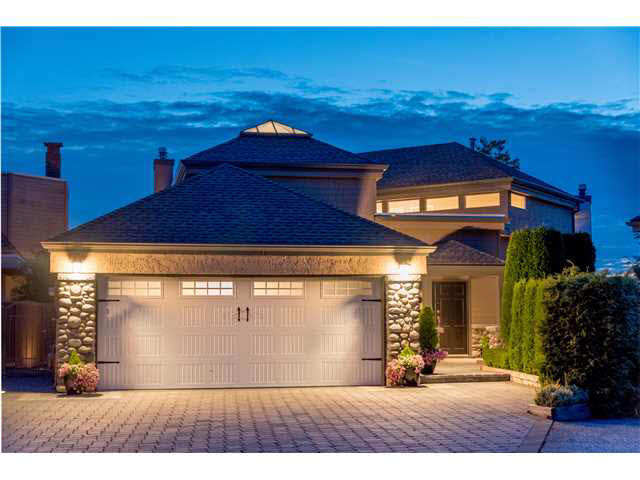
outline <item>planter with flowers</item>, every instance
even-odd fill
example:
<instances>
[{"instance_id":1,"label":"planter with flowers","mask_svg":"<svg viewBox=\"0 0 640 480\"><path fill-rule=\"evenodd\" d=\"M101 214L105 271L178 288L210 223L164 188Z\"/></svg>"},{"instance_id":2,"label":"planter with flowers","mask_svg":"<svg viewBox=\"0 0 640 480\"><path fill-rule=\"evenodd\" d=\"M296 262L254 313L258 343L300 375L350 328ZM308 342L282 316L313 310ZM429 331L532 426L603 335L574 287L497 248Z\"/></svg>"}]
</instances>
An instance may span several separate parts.
<instances>
[{"instance_id":1,"label":"planter with flowers","mask_svg":"<svg viewBox=\"0 0 640 480\"><path fill-rule=\"evenodd\" d=\"M419 340L424 366L421 373L426 375L434 373L437 362L446 358L448 352L438 348L439 338L437 327L433 311L430 306L423 306L420 312L418 334L419 332Z\"/></svg>"},{"instance_id":2,"label":"planter with flowers","mask_svg":"<svg viewBox=\"0 0 640 480\"><path fill-rule=\"evenodd\" d=\"M63 380L67 395L77 395L86 392L95 392L99 381L99 372L95 364L82 362L76 352L72 352L68 363L62 364L58 371L58 377Z\"/></svg>"},{"instance_id":3,"label":"planter with flowers","mask_svg":"<svg viewBox=\"0 0 640 480\"><path fill-rule=\"evenodd\" d=\"M396 359L391 360L388 365L386 371L387 382L391 386L418 386L420 374L424 366L424 362L421 356L415 353L409 346L405 346Z\"/></svg>"}]
</instances>

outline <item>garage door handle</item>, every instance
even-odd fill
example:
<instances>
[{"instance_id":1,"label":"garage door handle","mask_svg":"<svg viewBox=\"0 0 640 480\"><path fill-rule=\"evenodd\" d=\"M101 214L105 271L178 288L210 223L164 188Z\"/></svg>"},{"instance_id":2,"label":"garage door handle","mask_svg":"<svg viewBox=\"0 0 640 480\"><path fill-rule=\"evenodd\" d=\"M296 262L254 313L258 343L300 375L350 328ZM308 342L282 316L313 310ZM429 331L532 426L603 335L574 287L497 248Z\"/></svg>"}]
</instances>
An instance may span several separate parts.
<instances>
[{"instance_id":1,"label":"garage door handle","mask_svg":"<svg viewBox=\"0 0 640 480\"><path fill-rule=\"evenodd\" d=\"M238 305L237 310L237 319L239 323L241 320L241 309Z\"/></svg>"},{"instance_id":2,"label":"garage door handle","mask_svg":"<svg viewBox=\"0 0 640 480\"><path fill-rule=\"evenodd\" d=\"M246 310L246 321L249 322L249 307L247 307Z\"/></svg>"}]
</instances>

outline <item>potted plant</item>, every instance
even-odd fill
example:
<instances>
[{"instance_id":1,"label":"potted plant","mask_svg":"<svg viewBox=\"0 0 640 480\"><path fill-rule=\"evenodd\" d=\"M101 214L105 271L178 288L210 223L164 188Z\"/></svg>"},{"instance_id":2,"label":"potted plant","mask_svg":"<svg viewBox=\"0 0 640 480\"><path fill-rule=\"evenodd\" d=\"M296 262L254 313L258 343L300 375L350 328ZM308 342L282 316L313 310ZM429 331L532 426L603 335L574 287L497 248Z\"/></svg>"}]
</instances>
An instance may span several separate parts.
<instances>
[{"instance_id":1,"label":"potted plant","mask_svg":"<svg viewBox=\"0 0 640 480\"><path fill-rule=\"evenodd\" d=\"M419 341L424 365L421 374L431 374L434 372L437 362L443 359L447 356L448 352L438 349L439 337L434 314L432 308L428 306L423 306L420 312L419 319L419 327L418 331L419 337Z\"/></svg>"},{"instance_id":2,"label":"potted plant","mask_svg":"<svg viewBox=\"0 0 640 480\"><path fill-rule=\"evenodd\" d=\"M421 356L415 353L409 346L405 346L397 358L390 361L386 370L386 377L390 386L417 386L419 383L419 376L424 366L424 362Z\"/></svg>"},{"instance_id":3,"label":"potted plant","mask_svg":"<svg viewBox=\"0 0 640 480\"><path fill-rule=\"evenodd\" d=\"M559 421L569 421L586 419L591 417L591 413L588 403L588 395L586 391L574 385L547 384L538 390L534 399L534 404L529 406L528 412L532 414Z\"/></svg>"},{"instance_id":4,"label":"potted plant","mask_svg":"<svg viewBox=\"0 0 640 480\"><path fill-rule=\"evenodd\" d=\"M68 363L62 364L58 371L58 377L63 380L67 395L78 395L84 392L95 392L99 379L99 372L94 363L85 364L74 350L70 356Z\"/></svg>"}]
</instances>

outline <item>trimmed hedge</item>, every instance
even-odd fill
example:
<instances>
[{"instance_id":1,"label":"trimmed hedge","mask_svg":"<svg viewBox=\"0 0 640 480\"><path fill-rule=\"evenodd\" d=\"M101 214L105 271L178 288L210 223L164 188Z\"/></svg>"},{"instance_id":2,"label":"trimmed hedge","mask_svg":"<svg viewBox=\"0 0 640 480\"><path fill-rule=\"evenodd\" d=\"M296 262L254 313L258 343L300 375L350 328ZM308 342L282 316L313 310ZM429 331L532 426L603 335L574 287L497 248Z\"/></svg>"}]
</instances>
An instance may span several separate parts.
<instances>
[{"instance_id":1,"label":"trimmed hedge","mask_svg":"<svg viewBox=\"0 0 640 480\"><path fill-rule=\"evenodd\" d=\"M527 373L535 373L537 370L535 366L535 347L534 347L536 316L535 318L536 297L540 281L535 279L529 279L526 283L523 297L522 314L522 338L521 342L522 370Z\"/></svg>"},{"instance_id":2,"label":"trimmed hedge","mask_svg":"<svg viewBox=\"0 0 640 480\"><path fill-rule=\"evenodd\" d=\"M540 308L544 309L544 320L540 325L542 363L540 373L544 380L576 385L587 390L592 411L598 416L640 414L640 284L636 279L621 277L608 277L602 274L576 273L554 277L545 281Z\"/></svg>"},{"instance_id":3,"label":"trimmed hedge","mask_svg":"<svg viewBox=\"0 0 640 480\"><path fill-rule=\"evenodd\" d=\"M555 230L542 227L520 230L513 232L507 250L503 287L500 332L501 337L507 344L510 340L510 327L512 320L512 301L514 293L514 286L517 281L524 279L531 279L544 278L550 275L561 272L566 262L562 234Z\"/></svg>"},{"instance_id":4,"label":"trimmed hedge","mask_svg":"<svg viewBox=\"0 0 640 480\"><path fill-rule=\"evenodd\" d=\"M419 341L422 352L429 352L434 351L438 348L439 338L437 327L433 310L430 306L423 306L420 312L419 319L419 326L418 330L419 336Z\"/></svg>"},{"instance_id":5,"label":"trimmed hedge","mask_svg":"<svg viewBox=\"0 0 640 480\"><path fill-rule=\"evenodd\" d=\"M482 356L484 364L491 367L498 368L509 369L510 367L508 359L508 351L503 348L497 348L491 349L487 348L482 350Z\"/></svg>"},{"instance_id":6,"label":"trimmed hedge","mask_svg":"<svg viewBox=\"0 0 640 480\"><path fill-rule=\"evenodd\" d=\"M591 236L587 233L582 232L571 234L563 234L563 242L565 250L566 264L570 262L579 269L584 272L595 272L596 251L592 241Z\"/></svg>"},{"instance_id":7,"label":"trimmed hedge","mask_svg":"<svg viewBox=\"0 0 640 480\"><path fill-rule=\"evenodd\" d=\"M512 302L512 308L510 332L509 340L507 346L509 362L512 369L522 371L522 359L523 327L523 321L524 305L526 284L526 280L519 280L514 286L514 290Z\"/></svg>"}]
</instances>

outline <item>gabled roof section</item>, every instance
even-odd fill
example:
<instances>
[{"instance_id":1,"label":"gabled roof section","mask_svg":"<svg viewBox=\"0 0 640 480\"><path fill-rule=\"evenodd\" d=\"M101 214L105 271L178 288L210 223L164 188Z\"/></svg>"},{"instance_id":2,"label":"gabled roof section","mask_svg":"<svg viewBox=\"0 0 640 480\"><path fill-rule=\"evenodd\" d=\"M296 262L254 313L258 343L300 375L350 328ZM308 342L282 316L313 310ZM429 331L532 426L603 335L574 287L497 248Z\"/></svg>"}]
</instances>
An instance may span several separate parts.
<instances>
[{"instance_id":1,"label":"gabled roof section","mask_svg":"<svg viewBox=\"0 0 640 480\"><path fill-rule=\"evenodd\" d=\"M310 246L427 247L423 242L358 216L348 213L289 189L270 180L229 164L223 164L172 187L147 197L55 237L44 243L91 242L96 243L195 244L261 246Z\"/></svg>"},{"instance_id":2,"label":"gabled roof section","mask_svg":"<svg viewBox=\"0 0 640 480\"><path fill-rule=\"evenodd\" d=\"M428 257L428 263L432 265L504 265L504 261L492 255L488 254L456 240L447 240L435 244L438 249Z\"/></svg>"},{"instance_id":3,"label":"gabled roof section","mask_svg":"<svg viewBox=\"0 0 640 480\"><path fill-rule=\"evenodd\" d=\"M359 153L359 155L368 159L390 165L383 177L378 183L378 189L421 186L511 177L529 184L563 196L574 198L574 196L545 182L496 160L487 155L475 151L457 142L446 143Z\"/></svg>"},{"instance_id":4,"label":"gabled roof section","mask_svg":"<svg viewBox=\"0 0 640 480\"><path fill-rule=\"evenodd\" d=\"M285 135L308 136L312 136L311 133L289 126L273 120L268 120L268 121L254 127L248 128L242 131L240 135Z\"/></svg>"}]
</instances>

